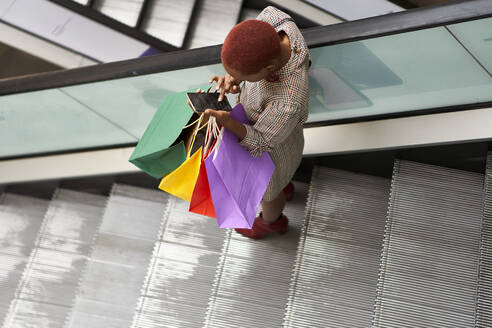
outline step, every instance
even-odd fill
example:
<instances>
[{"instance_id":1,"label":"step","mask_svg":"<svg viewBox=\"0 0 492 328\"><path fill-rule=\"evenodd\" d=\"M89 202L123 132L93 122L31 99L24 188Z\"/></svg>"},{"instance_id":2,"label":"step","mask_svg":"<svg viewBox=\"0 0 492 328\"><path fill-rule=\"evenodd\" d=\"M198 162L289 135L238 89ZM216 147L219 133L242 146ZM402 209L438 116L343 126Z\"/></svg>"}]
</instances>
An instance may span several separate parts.
<instances>
[{"instance_id":1,"label":"step","mask_svg":"<svg viewBox=\"0 0 492 328\"><path fill-rule=\"evenodd\" d=\"M394 167L389 212L386 224L384 246L382 255L380 277L372 327L429 328L433 327L460 328L475 327L475 317L476 297L482 213L484 176L480 174L401 160L396 160Z\"/></svg>"},{"instance_id":2,"label":"step","mask_svg":"<svg viewBox=\"0 0 492 328\"><path fill-rule=\"evenodd\" d=\"M105 204L106 198L102 196L61 189L57 189L50 203L38 234L35 240L35 244L16 290L15 297L11 304L3 327L7 328L28 327L62 327L71 308L82 269L85 265L91 242L100 224Z\"/></svg>"},{"instance_id":3,"label":"step","mask_svg":"<svg viewBox=\"0 0 492 328\"><path fill-rule=\"evenodd\" d=\"M321 167L314 167L306 210L306 214L299 242L295 267L290 284L290 289L283 327L335 327L339 328L354 327L368 327L371 323L379 269L379 264L390 185L388 179Z\"/></svg>"},{"instance_id":4,"label":"step","mask_svg":"<svg viewBox=\"0 0 492 328\"><path fill-rule=\"evenodd\" d=\"M142 8L144 0L95 0L93 8L110 17L114 19L132 27L136 26L140 12Z\"/></svg>"},{"instance_id":5,"label":"step","mask_svg":"<svg viewBox=\"0 0 492 328\"><path fill-rule=\"evenodd\" d=\"M155 244L152 258L139 300L132 327L137 328L168 327L184 327L188 328L202 327L220 255L226 231L219 228L215 219L188 212L189 203L170 195L170 202L163 219L163 224L159 233L159 239Z\"/></svg>"},{"instance_id":6,"label":"step","mask_svg":"<svg viewBox=\"0 0 492 328\"><path fill-rule=\"evenodd\" d=\"M0 194L0 304L0 324L2 323L7 313L10 303L14 299L16 289L28 260L49 203L47 200L40 199L8 193Z\"/></svg>"},{"instance_id":7,"label":"step","mask_svg":"<svg viewBox=\"0 0 492 328\"><path fill-rule=\"evenodd\" d=\"M90 0L71 0L73 1L83 5L88 5L88 4Z\"/></svg>"},{"instance_id":8,"label":"step","mask_svg":"<svg viewBox=\"0 0 492 328\"><path fill-rule=\"evenodd\" d=\"M479 328L485 328L492 327L492 153L489 152L487 159L487 163L485 179L484 198L484 214L482 226L481 250L479 266L478 297L477 296L476 327Z\"/></svg>"},{"instance_id":9,"label":"step","mask_svg":"<svg viewBox=\"0 0 492 328\"><path fill-rule=\"evenodd\" d=\"M190 48L196 48L220 44L222 44L230 29L239 22L239 16L242 8L243 0L202 0L197 4L196 13L194 21L190 22L190 41L187 47ZM215 24L212 22L220 22L220 24Z\"/></svg>"},{"instance_id":10,"label":"step","mask_svg":"<svg viewBox=\"0 0 492 328\"><path fill-rule=\"evenodd\" d=\"M304 215L308 185L295 182L296 190L294 200L288 203L284 212L289 219L289 232L282 236L273 236L260 240L251 240L230 229L227 233L218 268L204 326L212 328L229 327L281 327L283 320L285 306L288 296L288 290L293 267L296 258L297 246Z\"/></svg>"},{"instance_id":11,"label":"step","mask_svg":"<svg viewBox=\"0 0 492 328\"><path fill-rule=\"evenodd\" d=\"M182 47L188 28L194 7L198 0L182 0L178 1L170 0L155 0L150 3L142 25L142 30L151 35L177 47Z\"/></svg>"},{"instance_id":12,"label":"step","mask_svg":"<svg viewBox=\"0 0 492 328\"><path fill-rule=\"evenodd\" d=\"M112 188L97 236L95 236L88 263L83 272L72 311L65 327L82 327L86 328L105 327L130 327L133 315L152 254L153 246L157 239L159 229L165 209L168 205L168 195L158 190L153 190L119 184L115 184Z\"/></svg>"}]
</instances>

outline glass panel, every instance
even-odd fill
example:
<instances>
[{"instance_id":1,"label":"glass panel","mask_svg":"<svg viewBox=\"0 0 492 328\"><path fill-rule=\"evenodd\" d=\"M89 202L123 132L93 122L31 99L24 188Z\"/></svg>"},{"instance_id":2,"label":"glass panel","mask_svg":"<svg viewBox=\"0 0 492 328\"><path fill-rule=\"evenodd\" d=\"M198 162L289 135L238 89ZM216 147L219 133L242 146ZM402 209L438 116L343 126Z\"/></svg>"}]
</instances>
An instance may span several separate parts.
<instances>
[{"instance_id":1,"label":"glass panel","mask_svg":"<svg viewBox=\"0 0 492 328\"><path fill-rule=\"evenodd\" d=\"M210 76L226 73L220 64L208 66L154 74L130 78L94 83L63 88L62 90L92 110L107 118L133 135L140 138L156 110L166 95L190 89L207 86Z\"/></svg>"},{"instance_id":2,"label":"glass panel","mask_svg":"<svg viewBox=\"0 0 492 328\"><path fill-rule=\"evenodd\" d=\"M481 102L492 100L492 78L444 27L436 28L361 41L312 49L311 53L313 64L310 73L310 86L311 90L309 122L314 122L399 112Z\"/></svg>"},{"instance_id":3,"label":"glass panel","mask_svg":"<svg viewBox=\"0 0 492 328\"><path fill-rule=\"evenodd\" d=\"M311 49L313 64L309 72L311 93L309 122L315 122L395 113L456 105L492 101L492 78L483 67L445 27L435 28L366 40ZM0 158L55 151L65 151L137 142L164 97L171 93L206 85L211 76L225 73L222 66L217 64L205 66L128 78L0 97ZM458 37L483 64L490 64L487 32L491 19L486 19L488 23L483 25L473 22L475 34L467 27L464 33L460 24L451 27ZM234 104L234 95L230 99Z\"/></svg>"},{"instance_id":4,"label":"glass panel","mask_svg":"<svg viewBox=\"0 0 492 328\"><path fill-rule=\"evenodd\" d=\"M141 136L164 96L172 93L206 85L210 76L224 74L223 67L219 64L182 70L166 72L131 78L121 79L55 89L5 96L0 97L0 157L8 157L63 150L72 150L129 143L136 143Z\"/></svg>"},{"instance_id":5,"label":"glass panel","mask_svg":"<svg viewBox=\"0 0 492 328\"><path fill-rule=\"evenodd\" d=\"M448 27L451 31L487 70L492 74L492 18L488 18L480 20L451 25Z\"/></svg>"},{"instance_id":6,"label":"glass panel","mask_svg":"<svg viewBox=\"0 0 492 328\"><path fill-rule=\"evenodd\" d=\"M0 97L0 156L12 156L24 154L37 153L108 145L135 142L137 138L130 134L81 103L59 90L50 90L27 93L20 95L12 95Z\"/></svg>"}]
</instances>

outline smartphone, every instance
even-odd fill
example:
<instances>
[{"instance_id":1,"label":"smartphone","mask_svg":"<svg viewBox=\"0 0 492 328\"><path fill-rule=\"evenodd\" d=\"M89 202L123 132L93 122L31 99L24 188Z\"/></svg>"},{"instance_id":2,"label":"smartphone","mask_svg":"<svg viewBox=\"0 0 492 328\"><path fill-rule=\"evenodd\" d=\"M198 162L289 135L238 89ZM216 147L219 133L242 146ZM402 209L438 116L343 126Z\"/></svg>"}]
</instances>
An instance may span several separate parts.
<instances>
[{"instance_id":1,"label":"smartphone","mask_svg":"<svg viewBox=\"0 0 492 328\"><path fill-rule=\"evenodd\" d=\"M228 112L232 111L232 108L226 96L224 96L223 100L219 102L218 99L220 93L216 92L212 93L203 93L198 92L194 93L187 93L187 97L193 109L197 113L203 113L207 109L211 109L224 111L228 111Z\"/></svg>"}]
</instances>

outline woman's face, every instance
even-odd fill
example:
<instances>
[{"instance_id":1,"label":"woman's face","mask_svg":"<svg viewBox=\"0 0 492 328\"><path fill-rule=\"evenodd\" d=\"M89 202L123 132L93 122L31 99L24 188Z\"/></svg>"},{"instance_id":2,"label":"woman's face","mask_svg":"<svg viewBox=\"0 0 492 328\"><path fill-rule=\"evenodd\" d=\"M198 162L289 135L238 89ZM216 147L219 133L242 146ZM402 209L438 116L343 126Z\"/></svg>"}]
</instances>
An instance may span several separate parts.
<instances>
[{"instance_id":1,"label":"woman's face","mask_svg":"<svg viewBox=\"0 0 492 328\"><path fill-rule=\"evenodd\" d=\"M244 81L253 82L257 82L266 78L269 72L269 66L262 68L259 72L250 74L245 74L231 68L224 64L224 67L227 72L228 73L237 80ZM271 65L272 67L273 69L273 65Z\"/></svg>"}]
</instances>

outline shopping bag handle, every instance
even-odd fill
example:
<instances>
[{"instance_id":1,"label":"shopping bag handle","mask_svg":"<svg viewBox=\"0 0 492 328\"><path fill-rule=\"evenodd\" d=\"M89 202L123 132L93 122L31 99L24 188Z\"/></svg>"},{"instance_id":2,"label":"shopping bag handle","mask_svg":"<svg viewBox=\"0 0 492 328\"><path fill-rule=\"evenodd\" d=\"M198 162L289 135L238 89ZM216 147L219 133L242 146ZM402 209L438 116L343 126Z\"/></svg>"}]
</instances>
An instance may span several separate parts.
<instances>
[{"instance_id":1,"label":"shopping bag handle","mask_svg":"<svg viewBox=\"0 0 492 328\"><path fill-rule=\"evenodd\" d=\"M198 122L199 121L201 121L201 116L200 114L199 118L196 119L196 120L189 124L183 127L182 130L183 130L192 126Z\"/></svg>"},{"instance_id":2,"label":"shopping bag handle","mask_svg":"<svg viewBox=\"0 0 492 328\"><path fill-rule=\"evenodd\" d=\"M189 159L195 142L196 136L198 132L200 129L200 125L202 120L202 116L200 114L200 117L194 122L191 125L195 124L198 121L197 127L194 129L193 133L192 140L186 154L186 159Z\"/></svg>"},{"instance_id":3,"label":"shopping bag handle","mask_svg":"<svg viewBox=\"0 0 492 328\"><path fill-rule=\"evenodd\" d=\"M214 151L213 161L217 157L218 151L219 148L222 140L225 127L221 127L223 128L219 131L217 138L216 144L214 145L215 153Z\"/></svg>"},{"instance_id":4,"label":"shopping bag handle","mask_svg":"<svg viewBox=\"0 0 492 328\"><path fill-rule=\"evenodd\" d=\"M211 116L209 119L209 122L205 140L204 150L202 154L203 159L205 159L215 148L216 150L217 142L221 134L221 132L219 127L216 121L215 117Z\"/></svg>"},{"instance_id":5,"label":"shopping bag handle","mask_svg":"<svg viewBox=\"0 0 492 328\"><path fill-rule=\"evenodd\" d=\"M191 142L188 150L186 156L187 159L191 157L191 152L193 148L198 132L203 129L209 125L209 121L202 125L201 124L203 117L203 115L199 115L201 116L193 123L194 125L197 121L198 122L197 126L194 131L193 133L192 140Z\"/></svg>"}]
</instances>

